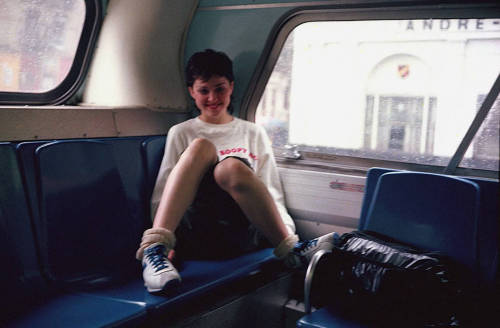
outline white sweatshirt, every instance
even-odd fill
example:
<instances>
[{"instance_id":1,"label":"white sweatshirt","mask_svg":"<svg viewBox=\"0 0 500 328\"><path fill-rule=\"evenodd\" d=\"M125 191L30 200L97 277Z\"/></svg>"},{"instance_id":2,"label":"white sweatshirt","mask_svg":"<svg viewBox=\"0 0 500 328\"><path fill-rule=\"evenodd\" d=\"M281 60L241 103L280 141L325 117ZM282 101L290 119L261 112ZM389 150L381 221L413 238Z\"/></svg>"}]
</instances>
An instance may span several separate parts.
<instances>
[{"instance_id":1,"label":"white sweatshirt","mask_svg":"<svg viewBox=\"0 0 500 328\"><path fill-rule=\"evenodd\" d=\"M156 213L167 178L183 152L195 138L207 139L214 144L217 150L219 161L229 156L239 157L247 159L255 173L267 187L275 203L283 221L290 233L295 233L295 224L285 208L283 192L270 142L264 128L251 122L236 118L225 124L211 124L203 121L197 117L173 126L168 132L163 159L159 171L151 201L151 211L153 219Z\"/></svg>"}]
</instances>

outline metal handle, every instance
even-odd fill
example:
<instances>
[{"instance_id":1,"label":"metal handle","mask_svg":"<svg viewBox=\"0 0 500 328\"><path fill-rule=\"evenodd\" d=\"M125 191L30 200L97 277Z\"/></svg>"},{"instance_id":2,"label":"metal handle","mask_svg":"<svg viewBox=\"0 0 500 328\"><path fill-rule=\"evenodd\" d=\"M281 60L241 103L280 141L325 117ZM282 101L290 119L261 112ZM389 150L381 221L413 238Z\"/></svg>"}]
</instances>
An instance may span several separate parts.
<instances>
[{"instance_id":1,"label":"metal handle","mask_svg":"<svg viewBox=\"0 0 500 328\"><path fill-rule=\"evenodd\" d=\"M312 282L317 265L322 256L328 253L332 252L324 250L318 250L313 256L309 263L306 273L304 281L304 305L306 314L311 313L311 306L312 308L310 296L312 286Z\"/></svg>"}]
</instances>

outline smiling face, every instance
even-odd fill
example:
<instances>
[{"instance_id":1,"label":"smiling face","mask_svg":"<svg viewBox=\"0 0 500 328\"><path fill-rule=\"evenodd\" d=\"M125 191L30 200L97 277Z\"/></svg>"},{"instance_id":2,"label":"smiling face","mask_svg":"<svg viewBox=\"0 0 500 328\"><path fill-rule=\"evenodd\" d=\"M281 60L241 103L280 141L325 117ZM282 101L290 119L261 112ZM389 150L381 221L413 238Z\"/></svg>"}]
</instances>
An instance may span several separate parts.
<instances>
[{"instance_id":1,"label":"smiling face","mask_svg":"<svg viewBox=\"0 0 500 328\"><path fill-rule=\"evenodd\" d=\"M230 82L226 77L215 75L206 81L196 77L192 87L188 87L189 93L194 100L197 107L201 113L199 117L202 120L209 123L218 124L223 124L232 121L232 117L230 113L228 113L228 107L231 101L231 97L233 90L234 82Z\"/></svg>"}]
</instances>

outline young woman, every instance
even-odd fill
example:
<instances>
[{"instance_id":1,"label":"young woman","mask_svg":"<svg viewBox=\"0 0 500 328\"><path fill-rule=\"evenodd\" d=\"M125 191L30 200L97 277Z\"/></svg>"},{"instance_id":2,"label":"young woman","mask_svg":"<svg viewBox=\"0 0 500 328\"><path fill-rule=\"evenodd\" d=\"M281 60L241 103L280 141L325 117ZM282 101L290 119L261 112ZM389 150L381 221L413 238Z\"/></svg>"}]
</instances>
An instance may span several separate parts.
<instances>
[{"instance_id":1,"label":"young woman","mask_svg":"<svg viewBox=\"0 0 500 328\"><path fill-rule=\"evenodd\" d=\"M257 249L268 243L275 247L274 254L292 268L305 265L319 248L332 248L333 233L311 241L299 243L294 224L285 207L283 194L270 142L263 128L247 121L231 116L231 97L234 86L234 79L231 60L223 53L207 49L203 52L195 53L188 62L186 69L187 88L200 113L198 117L176 125L169 130L164 155L152 198L153 227L145 231L136 258L142 259L144 284L150 292L160 292L181 281L180 275L167 257L177 243L176 254L182 258L193 257L212 258L233 256Z\"/></svg>"}]
</instances>

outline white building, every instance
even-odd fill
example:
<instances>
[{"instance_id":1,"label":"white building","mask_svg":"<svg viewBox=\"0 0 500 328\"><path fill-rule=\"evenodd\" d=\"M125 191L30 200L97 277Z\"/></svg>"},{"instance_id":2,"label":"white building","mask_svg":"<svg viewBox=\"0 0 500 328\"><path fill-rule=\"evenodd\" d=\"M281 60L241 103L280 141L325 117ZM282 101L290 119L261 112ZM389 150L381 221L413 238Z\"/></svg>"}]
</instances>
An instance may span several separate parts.
<instances>
[{"instance_id":1,"label":"white building","mask_svg":"<svg viewBox=\"0 0 500 328\"><path fill-rule=\"evenodd\" d=\"M277 94L289 98L289 108L277 105L273 117L281 119L288 116L288 143L318 147L329 147L338 151L344 150L367 152L367 156L400 160L413 156L409 161L426 162L431 158L451 156L455 150L500 71L500 19L444 19L440 20L407 20L314 22L302 24L294 30L285 47L292 47L293 51L288 72L276 71L271 78L258 111L263 103L277 103L271 97ZM498 161L498 123L499 109L498 102L490 115L496 122L489 120L490 128L487 136L474 144L475 151L468 150L467 156L490 158ZM289 84L290 92L285 96L282 91Z\"/></svg>"}]
</instances>

